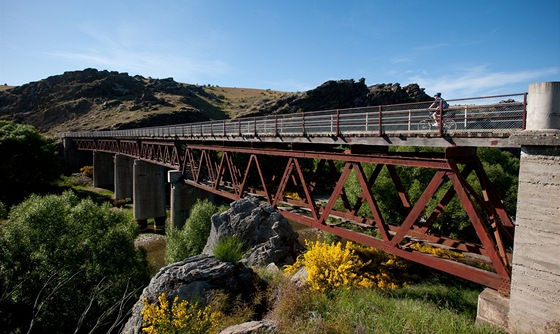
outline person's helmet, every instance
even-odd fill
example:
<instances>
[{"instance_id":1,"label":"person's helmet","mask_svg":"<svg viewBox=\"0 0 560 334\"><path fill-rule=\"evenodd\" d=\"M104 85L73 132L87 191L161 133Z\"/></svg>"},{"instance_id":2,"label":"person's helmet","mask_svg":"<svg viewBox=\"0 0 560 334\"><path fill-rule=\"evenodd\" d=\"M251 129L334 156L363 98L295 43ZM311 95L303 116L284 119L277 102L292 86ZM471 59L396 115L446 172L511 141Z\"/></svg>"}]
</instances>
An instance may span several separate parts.
<instances>
[{"instance_id":1,"label":"person's helmet","mask_svg":"<svg viewBox=\"0 0 560 334\"><path fill-rule=\"evenodd\" d=\"M435 95L435 96L440 97L441 97L441 93L439 92L438 91Z\"/></svg>"}]
</instances>

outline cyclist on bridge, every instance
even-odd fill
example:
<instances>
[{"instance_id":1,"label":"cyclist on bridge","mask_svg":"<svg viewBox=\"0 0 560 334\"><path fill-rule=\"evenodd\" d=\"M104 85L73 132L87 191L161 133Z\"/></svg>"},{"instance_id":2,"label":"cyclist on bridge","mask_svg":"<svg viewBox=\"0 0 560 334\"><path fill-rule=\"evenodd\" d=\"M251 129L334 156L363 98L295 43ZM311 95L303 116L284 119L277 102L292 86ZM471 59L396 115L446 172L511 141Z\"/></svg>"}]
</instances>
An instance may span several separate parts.
<instances>
[{"instance_id":1,"label":"cyclist on bridge","mask_svg":"<svg viewBox=\"0 0 560 334\"><path fill-rule=\"evenodd\" d=\"M446 110L448 107L448 105L442 97L440 92L439 92L434 95L435 100L434 101L430 106L429 108L431 109L435 108L435 111L431 114L431 118L432 118L434 122L433 126L438 126L438 112L440 104L441 104L443 108L443 112L445 115Z\"/></svg>"}]
</instances>

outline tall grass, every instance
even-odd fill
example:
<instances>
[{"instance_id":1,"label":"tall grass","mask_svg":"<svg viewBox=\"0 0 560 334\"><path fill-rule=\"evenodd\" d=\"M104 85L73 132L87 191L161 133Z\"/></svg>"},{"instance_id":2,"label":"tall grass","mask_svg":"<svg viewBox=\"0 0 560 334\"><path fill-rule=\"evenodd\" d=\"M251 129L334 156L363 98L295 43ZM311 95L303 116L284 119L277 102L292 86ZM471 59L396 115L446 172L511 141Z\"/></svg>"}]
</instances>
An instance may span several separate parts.
<instances>
[{"instance_id":1,"label":"tall grass","mask_svg":"<svg viewBox=\"0 0 560 334\"><path fill-rule=\"evenodd\" d=\"M236 236L230 235L232 236L226 236L220 239L214 250L214 256L221 261L235 263L239 262L242 258L244 254L244 247L243 240Z\"/></svg>"},{"instance_id":2,"label":"tall grass","mask_svg":"<svg viewBox=\"0 0 560 334\"><path fill-rule=\"evenodd\" d=\"M327 294L299 287L286 280L277 286L278 290L273 309L269 317L278 324L278 333L335 333L339 334L352 333L364 334L369 333L476 333L506 333L500 329L485 325L475 325L476 303L479 291L468 288L462 289L441 284L423 284L401 288L390 292L367 289L340 289Z\"/></svg>"}]
</instances>

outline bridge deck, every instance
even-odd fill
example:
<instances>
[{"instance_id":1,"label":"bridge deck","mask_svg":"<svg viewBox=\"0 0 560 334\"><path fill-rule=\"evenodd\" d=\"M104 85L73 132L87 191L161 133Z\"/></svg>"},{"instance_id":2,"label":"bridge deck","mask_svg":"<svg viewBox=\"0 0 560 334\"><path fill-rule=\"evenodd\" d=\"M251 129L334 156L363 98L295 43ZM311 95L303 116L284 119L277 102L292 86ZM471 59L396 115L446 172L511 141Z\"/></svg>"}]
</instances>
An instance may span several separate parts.
<instances>
[{"instance_id":1,"label":"bridge deck","mask_svg":"<svg viewBox=\"0 0 560 334\"><path fill-rule=\"evenodd\" d=\"M147 138L167 140L262 143L278 144L285 143L309 143L333 145L350 144L378 146L428 146L437 147L460 146L479 147L483 146L506 147L517 147L518 145L510 139L511 135L524 129L525 125L526 94L518 94L479 98L448 100L450 106L448 110L437 109L441 125L433 126L429 116L435 109L429 109L430 102L417 103L297 113L195 123L125 130L67 133L62 135L66 137L113 138Z\"/></svg>"}]
</instances>

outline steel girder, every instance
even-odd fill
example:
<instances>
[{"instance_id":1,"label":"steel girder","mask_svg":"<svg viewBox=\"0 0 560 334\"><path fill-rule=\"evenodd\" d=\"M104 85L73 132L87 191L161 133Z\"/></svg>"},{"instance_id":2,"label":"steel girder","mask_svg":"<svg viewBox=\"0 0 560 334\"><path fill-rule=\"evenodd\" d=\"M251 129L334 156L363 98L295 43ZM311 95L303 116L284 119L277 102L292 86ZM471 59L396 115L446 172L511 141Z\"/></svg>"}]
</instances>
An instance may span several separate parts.
<instances>
[{"instance_id":1,"label":"steel girder","mask_svg":"<svg viewBox=\"0 0 560 334\"><path fill-rule=\"evenodd\" d=\"M252 194L260 196L279 211L286 218L345 238L498 290L505 295L509 294L511 274L511 249L513 242L514 226L473 148L449 147L444 154L369 152L357 150L338 151L334 150L308 150L217 146L146 140L105 140L75 139L76 147L80 149L119 153L182 171L185 183L234 200ZM431 233L436 222L455 196L460 201L478 237L477 241L467 242ZM389 224L378 199L385 195L374 193L373 187L380 173L385 167L395 188L403 218L402 222ZM485 262L489 268L482 268L416 251L410 247L411 241L419 241L473 255ZM416 201L412 202L398 173L401 167L427 168L435 172ZM345 188L352 172L357 179L361 193L352 203ZM482 191L478 191L467 179L471 174L475 177ZM358 214L363 205L372 213L366 217ZM366 162L375 166L369 175L363 170ZM315 169L309 168L309 161L318 161ZM443 196L434 198L440 189L446 189ZM319 205L318 197L328 198ZM270 156L275 157L272 162L266 161ZM339 173L335 164L343 168Z\"/></svg>"},{"instance_id":2,"label":"steel girder","mask_svg":"<svg viewBox=\"0 0 560 334\"><path fill-rule=\"evenodd\" d=\"M441 156L416 155L332 153L303 151L282 151L267 149L238 149L197 145L190 145L186 148L184 163L186 182L232 199L238 199L249 193L261 196L288 219L364 244L495 289L504 294L509 294L511 271L511 249L514 227L497 193L484 171L475 149L451 148ZM457 196L478 236L478 242L466 242L445 236L431 234L431 228L455 196ZM387 224L377 199L384 194L374 194L372 188L383 167L387 169L398 195L405 217L401 223L396 225ZM452 249L484 259L491 268L488 270L419 252L409 247L410 240L420 240L436 246ZM411 202L397 171L398 166L408 166L434 169L434 175L416 202ZM330 165L330 179L335 186L331 190L325 205L318 205L317 198L318 194L316 175L301 166L307 159L319 159L318 166ZM345 188L352 171L357 178L362 192L354 203L349 200ZM349 225L362 227L366 231L377 230L380 237L346 227L341 223L330 223L329 218L335 217ZM444 185L448 183L448 188L433 210L429 210L429 203ZM275 166L263 166L262 157L272 155L283 159L277 159ZM482 190L479 194L467 178L471 174L475 175ZM367 205L371 212L371 217L362 217L357 213L363 205ZM365 175L363 163L373 163L375 167L370 175ZM344 163L342 171L336 173L335 162ZM341 202L345 210L335 210L336 202ZM245 158L233 157L241 153L245 154Z\"/></svg>"},{"instance_id":3,"label":"steel girder","mask_svg":"<svg viewBox=\"0 0 560 334\"><path fill-rule=\"evenodd\" d=\"M181 169L181 161L180 144L172 141L131 140L101 139L85 139L81 138L72 140L78 150L88 150L109 153L121 154L133 158L174 169Z\"/></svg>"}]
</instances>

